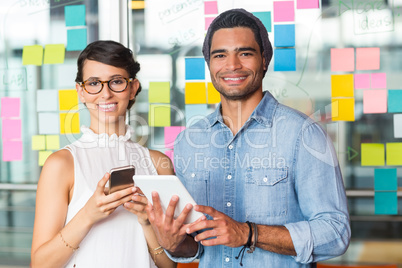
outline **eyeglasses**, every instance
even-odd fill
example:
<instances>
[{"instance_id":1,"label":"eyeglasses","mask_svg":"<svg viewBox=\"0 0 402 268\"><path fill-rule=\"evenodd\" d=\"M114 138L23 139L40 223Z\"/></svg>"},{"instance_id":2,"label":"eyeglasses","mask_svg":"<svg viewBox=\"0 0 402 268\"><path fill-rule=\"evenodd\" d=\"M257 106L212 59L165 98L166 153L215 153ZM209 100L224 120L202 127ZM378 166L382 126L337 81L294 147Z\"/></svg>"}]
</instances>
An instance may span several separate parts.
<instances>
[{"instance_id":1,"label":"eyeglasses","mask_svg":"<svg viewBox=\"0 0 402 268\"><path fill-rule=\"evenodd\" d=\"M114 92L122 92L127 88L128 84L129 83L133 81L133 78L125 78L122 77L118 78L114 78L108 81L93 80L93 79L86 80L82 82L78 82L79 85L84 88L85 91L89 94L97 94L101 92L103 88L105 83L107 83L110 90Z\"/></svg>"}]
</instances>

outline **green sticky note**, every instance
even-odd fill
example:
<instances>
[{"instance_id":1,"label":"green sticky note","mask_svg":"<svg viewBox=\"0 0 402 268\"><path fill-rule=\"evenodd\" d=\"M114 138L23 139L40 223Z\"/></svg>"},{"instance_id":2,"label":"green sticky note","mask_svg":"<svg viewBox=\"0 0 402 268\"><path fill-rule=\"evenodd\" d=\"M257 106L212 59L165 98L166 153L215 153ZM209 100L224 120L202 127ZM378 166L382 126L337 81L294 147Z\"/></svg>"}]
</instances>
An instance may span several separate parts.
<instances>
[{"instance_id":1,"label":"green sticky note","mask_svg":"<svg viewBox=\"0 0 402 268\"><path fill-rule=\"evenodd\" d=\"M394 215L398 214L398 207L397 205L398 201L397 197L397 193L396 191L390 192L386 192L378 191L380 192L375 191L374 201L375 203L375 214L390 215Z\"/></svg>"},{"instance_id":2,"label":"green sticky note","mask_svg":"<svg viewBox=\"0 0 402 268\"><path fill-rule=\"evenodd\" d=\"M43 135L35 135L33 136L32 137L32 150L45 150L46 148L45 136Z\"/></svg>"},{"instance_id":3,"label":"green sticky note","mask_svg":"<svg viewBox=\"0 0 402 268\"><path fill-rule=\"evenodd\" d=\"M40 66L42 65L43 55L43 47L40 45L34 45L30 46L24 46L22 55L23 65L35 65Z\"/></svg>"},{"instance_id":4,"label":"green sticky note","mask_svg":"<svg viewBox=\"0 0 402 268\"><path fill-rule=\"evenodd\" d=\"M170 126L171 124L171 109L170 105L162 104L163 105L154 104L150 104L149 111L149 119L148 117L149 126L154 127L161 127Z\"/></svg>"},{"instance_id":5,"label":"green sticky note","mask_svg":"<svg viewBox=\"0 0 402 268\"><path fill-rule=\"evenodd\" d=\"M43 166L46 160L53 152L51 151L39 151L39 153L38 162L39 166Z\"/></svg>"},{"instance_id":6,"label":"green sticky note","mask_svg":"<svg viewBox=\"0 0 402 268\"><path fill-rule=\"evenodd\" d=\"M364 166L384 166L385 164L385 155L384 144L368 143L362 143L361 146L361 165Z\"/></svg>"},{"instance_id":7,"label":"green sticky note","mask_svg":"<svg viewBox=\"0 0 402 268\"><path fill-rule=\"evenodd\" d=\"M390 166L397 166L402 165L402 143L386 143L386 151L387 165Z\"/></svg>"},{"instance_id":8,"label":"green sticky note","mask_svg":"<svg viewBox=\"0 0 402 268\"><path fill-rule=\"evenodd\" d=\"M149 103L170 103L170 82L150 82L149 85L149 94L148 92L149 98Z\"/></svg>"},{"instance_id":9,"label":"green sticky note","mask_svg":"<svg viewBox=\"0 0 402 268\"><path fill-rule=\"evenodd\" d=\"M56 150L60 149L60 140L59 135L46 135L46 149L49 150Z\"/></svg>"},{"instance_id":10,"label":"green sticky note","mask_svg":"<svg viewBox=\"0 0 402 268\"><path fill-rule=\"evenodd\" d=\"M397 171L396 167L391 169L375 169L374 174L374 190L377 191L397 191Z\"/></svg>"},{"instance_id":11,"label":"green sticky note","mask_svg":"<svg viewBox=\"0 0 402 268\"><path fill-rule=\"evenodd\" d=\"M45 46L44 59L44 64L60 64L64 63L65 55L65 48L64 44L49 44Z\"/></svg>"}]
</instances>

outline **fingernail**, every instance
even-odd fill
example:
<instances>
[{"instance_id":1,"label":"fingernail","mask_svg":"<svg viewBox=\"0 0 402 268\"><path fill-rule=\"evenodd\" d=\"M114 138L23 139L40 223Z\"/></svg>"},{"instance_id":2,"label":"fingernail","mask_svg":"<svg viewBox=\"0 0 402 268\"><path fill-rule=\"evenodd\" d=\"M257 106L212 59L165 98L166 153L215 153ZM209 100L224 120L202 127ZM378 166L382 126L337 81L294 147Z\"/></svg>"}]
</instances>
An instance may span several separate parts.
<instances>
[{"instance_id":1,"label":"fingernail","mask_svg":"<svg viewBox=\"0 0 402 268\"><path fill-rule=\"evenodd\" d=\"M187 235L188 234L190 234L190 229L188 227L186 230Z\"/></svg>"},{"instance_id":2,"label":"fingernail","mask_svg":"<svg viewBox=\"0 0 402 268\"><path fill-rule=\"evenodd\" d=\"M198 242L198 240L195 236L194 238L194 241L197 242ZM201 243L202 243L202 242L201 241Z\"/></svg>"}]
</instances>

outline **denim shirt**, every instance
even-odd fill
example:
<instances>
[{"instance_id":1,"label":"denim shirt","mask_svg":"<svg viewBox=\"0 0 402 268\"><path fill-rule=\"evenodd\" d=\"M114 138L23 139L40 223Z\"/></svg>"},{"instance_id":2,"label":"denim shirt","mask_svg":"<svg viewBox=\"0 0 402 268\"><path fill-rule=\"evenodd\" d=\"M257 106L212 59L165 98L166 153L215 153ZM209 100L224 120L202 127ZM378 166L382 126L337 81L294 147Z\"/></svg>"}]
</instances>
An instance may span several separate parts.
<instances>
[{"instance_id":1,"label":"denim shirt","mask_svg":"<svg viewBox=\"0 0 402 268\"><path fill-rule=\"evenodd\" d=\"M248 120L236 135L224 124L219 106L216 111L185 130L177 137L174 152L174 158L176 173L198 204L210 206L239 222L248 221L263 225L281 225L286 227L290 233L297 256L288 256L274 253L257 248L252 254L245 253L243 261L244 267L315 267L315 262L331 258L343 254L349 245L350 237L350 228L346 197L342 177L335 152L331 140L320 126L304 114L278 103L269 92L265 92L263 98ZM223 246L203 246L199 242L198 253L192 258L171 258L178 262L190 262L200 257L199 267L240 267L239 260L235 259L241 248L234 248Z\"/></svg>"}]
</instances>

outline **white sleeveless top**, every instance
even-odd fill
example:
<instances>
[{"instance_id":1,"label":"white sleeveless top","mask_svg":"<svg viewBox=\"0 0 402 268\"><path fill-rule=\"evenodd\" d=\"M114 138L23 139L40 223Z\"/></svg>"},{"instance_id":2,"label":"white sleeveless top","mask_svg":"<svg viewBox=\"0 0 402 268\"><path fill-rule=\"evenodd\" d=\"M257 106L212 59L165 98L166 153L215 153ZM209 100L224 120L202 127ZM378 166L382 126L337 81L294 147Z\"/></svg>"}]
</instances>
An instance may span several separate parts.
<instances>
[{"instance_id":1,"label":"white sleeveless top","mask_svg":"<svg viewBox=\"0 0 402 268\"><path fill-rule=\"evenodd\" d=\"M101 134L96 134L87 127L82 126L80 130L83 134L80 139L63 148L70 151L74 159L74 183L73 196L68 208L66 225L87 202L94 192L100 179L112 168L129 165L134 165L136 169L136 174L156 175L157 172L152 162L148 149L130 140L132 128L127 125L125 136ZM65 267L72 267L75 263L77 268L107 268L116 267L120 268L131 267L156 267L151 259L141 225L138 223L137 216L127 211L121 205L109 216L94 225L80 244L78 250L74 253Z\"/></svg>"}]
</instances>

